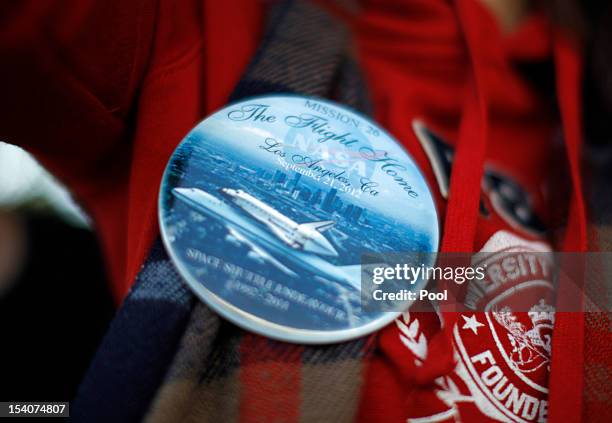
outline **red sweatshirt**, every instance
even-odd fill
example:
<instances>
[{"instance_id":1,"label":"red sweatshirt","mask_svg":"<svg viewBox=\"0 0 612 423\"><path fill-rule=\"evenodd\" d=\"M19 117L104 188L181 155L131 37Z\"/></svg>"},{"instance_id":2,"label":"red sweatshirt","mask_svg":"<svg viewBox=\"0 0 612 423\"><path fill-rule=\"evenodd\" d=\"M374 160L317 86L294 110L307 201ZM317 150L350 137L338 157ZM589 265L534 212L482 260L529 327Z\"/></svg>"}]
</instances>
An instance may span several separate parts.
<instances>
[{"instance_id":1,"label":"red sweatshirt","mask_svg":"<svg viewBox=\"0 0 612 423\"><path fill-rule=\"evenodd\" d=\"M256 48L262 29L263 6L250 0L137 2L80 0L56 5L35 1L0 6L0 50L4 61L0 69L3 99L0 109L0 139L24 146L65 182L93 217L108 260L113 291L118 301L125 295L158 232L156 204L159 182L167 160L184 135L203 117L223 105ZM556 111L541 89L542 81L552 81L556 47L553 32L542 17L532 16L514 34L502 35L491 15L478 3L425 0L403 1L380 0L364 2L362 13L349 18L373 100L376 120L406 147L427 177L444 224L442 247L447 251L546 251L552 249L545 228L553 220L547 200L551 198L547 177L551 170L553 139L559 124ZM478 313L445 316L435 313L407 313L379 333L377 351L366 375L359 418L366 420L428 422L441 421L544 421L548 413L551 330L555 317L545 292L535 290L533 313L514 313L510 305L504 314ZM519 279L504 275L500 294L519 284L529 284L539 275L531 274ZM518 68L529 66L545 78L532 80ZM569 400L561 409L579 417L579 405ZM579 118L571 119L565 134L579 130ZM562 387L560 396L573 392Z\"/></svg>"}]
</instances>

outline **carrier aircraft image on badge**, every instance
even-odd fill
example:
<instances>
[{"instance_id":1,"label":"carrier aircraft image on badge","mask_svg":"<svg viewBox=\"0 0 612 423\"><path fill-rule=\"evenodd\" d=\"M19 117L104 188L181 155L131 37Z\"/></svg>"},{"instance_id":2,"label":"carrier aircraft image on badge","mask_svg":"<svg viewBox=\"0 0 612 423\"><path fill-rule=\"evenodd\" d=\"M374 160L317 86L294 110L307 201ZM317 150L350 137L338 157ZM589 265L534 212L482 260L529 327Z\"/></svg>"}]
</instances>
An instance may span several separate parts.
<instances>
[{"instance_id":1,"label":"carrier aircraft image on badge","mask_svg":"<svg viewBox=\"0 0 612 423\"><path fill-rule=\"evenodd\" d=\"M362 278L369 270L361 265L364 255L406 252L436 252L438 247L438 219L429 188L416 164L400 145L373 122L340 105L325 100L289 95L271 95L251 98L229 105L208 117L187 134L170 158L162 180L159 202L159 215L162 240L178 272L196 295L216 312L241 327L272 338L301 343L331 343L362 336L390 323L398 313L372 308L371 300L364 300ZM414 284L409 289L419 290L423 284Z\"/></svg>"},{"instance_id":2,"label":"carrier aircraft image on badge","mask_svg":"<svg viewBox=\"0 0 612 423\"><path fill-rule=\"evenodd\" d=\"M227 188L220 189L220 193L224 194L229 200L230 204L202 190L195 188L174 188L173 192L175 196L197 210L219 220L228 229L228 237L233 237L236 241L248 244L252 250L284 272L294 276L301 270L308 270L330 281L341 283L360 289L360 265L346 266L335 266L317 255L338 256L337 251L321 232L332 227L335 221L324 221L299 224L244 191ZM257 225L258 221L264 225Z\"/></svg>"}]
</instances>

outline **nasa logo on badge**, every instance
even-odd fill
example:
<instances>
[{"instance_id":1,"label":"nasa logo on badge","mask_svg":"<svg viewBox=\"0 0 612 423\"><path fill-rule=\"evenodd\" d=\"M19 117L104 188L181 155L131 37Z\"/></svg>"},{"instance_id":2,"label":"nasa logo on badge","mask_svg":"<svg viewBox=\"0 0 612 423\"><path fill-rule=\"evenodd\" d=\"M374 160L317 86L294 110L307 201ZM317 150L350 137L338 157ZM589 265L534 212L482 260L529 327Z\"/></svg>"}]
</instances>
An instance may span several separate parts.
<instances>
[{"instance_id":1,"label":"nasa logo on badge","mask_svg":"<svg viewBox=\"0 0 612 423\"><path fill-rule=\"evenodd\" d=\"M364 253L437 252L439 231L437 214L428 186L414 161L394 139L370 120L347 108L326 100L290 95L273 95L251 98L228 106L205 119L186 136L170 159L163 177L159 202L160 227L164 244L176 268L198 297L220 314L241 327L271 338L298 343L331 343L359 337L383 327L397 317L398 313L366 310L361 307L361 257Z\"/></svg>"}]
</instances>

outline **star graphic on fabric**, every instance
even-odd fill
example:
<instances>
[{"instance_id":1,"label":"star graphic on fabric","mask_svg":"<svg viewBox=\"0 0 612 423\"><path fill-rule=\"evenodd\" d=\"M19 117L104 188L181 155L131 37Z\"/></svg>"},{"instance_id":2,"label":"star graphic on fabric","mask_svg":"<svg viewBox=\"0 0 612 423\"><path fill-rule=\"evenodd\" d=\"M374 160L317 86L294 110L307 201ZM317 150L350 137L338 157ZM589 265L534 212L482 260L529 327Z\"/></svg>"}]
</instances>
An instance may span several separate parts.
<instances>
[{"instance_id":1,"label":"star graphic on fabric","mask_svg":"<svg viewBox=\"0 0 612 423\"><path fill-rule=\"evenodd\" d=\"M468 318L464 315L462 315L463 318L465 322L463 326L462 325L462 329L468 329L472 330L475 335L478 335L477 328L485 326L476 319L476 315L471 315L473 316Z\"/></svg>"}]
</instances>

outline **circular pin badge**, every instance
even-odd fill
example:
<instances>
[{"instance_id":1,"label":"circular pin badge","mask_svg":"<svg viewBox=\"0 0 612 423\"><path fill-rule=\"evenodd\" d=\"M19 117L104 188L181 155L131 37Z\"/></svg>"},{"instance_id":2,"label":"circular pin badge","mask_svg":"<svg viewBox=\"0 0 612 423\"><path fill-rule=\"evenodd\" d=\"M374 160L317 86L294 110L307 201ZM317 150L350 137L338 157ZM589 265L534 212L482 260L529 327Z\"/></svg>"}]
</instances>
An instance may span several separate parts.
<instances>
[{"instance_id":1,"label":"circular pin badge","mask_svg":"<svg viewBox=\"0 0 612 423\"><path fill-rule=\"evenodd\" d=\"M436 210L428 187L415 162L393 138L372 121L343 106L326 100L290 95L272 95L251 98L225 107L202 121L182 141L170 159L162 180L159 209L162 238L173 263L197 296L222 316L246 329L274 339L309 344L339 342L368 334L390 323L400 313L365 306L362 291L363 255L437 251L439 230ZM425 281L409 286L411 290L418 290Z\"/></svg>"}]
</instances>

